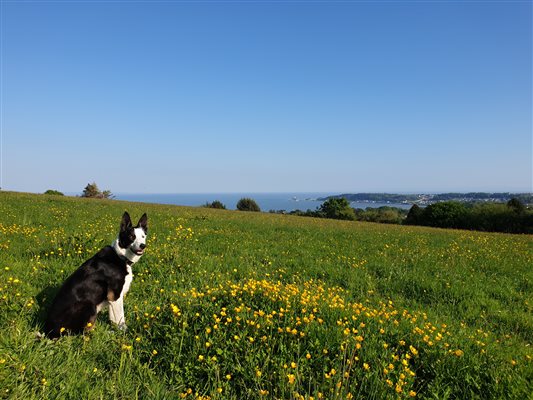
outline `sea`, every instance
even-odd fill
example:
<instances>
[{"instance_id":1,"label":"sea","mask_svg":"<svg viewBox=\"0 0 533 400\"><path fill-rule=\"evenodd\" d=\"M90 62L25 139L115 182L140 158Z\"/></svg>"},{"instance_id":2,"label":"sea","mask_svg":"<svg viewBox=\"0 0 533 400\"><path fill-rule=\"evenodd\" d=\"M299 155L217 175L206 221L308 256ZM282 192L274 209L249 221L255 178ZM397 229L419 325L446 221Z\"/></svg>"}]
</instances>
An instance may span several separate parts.
<instances>
[{"instance_id":1,"label":"sea","mask_svg":"<svg viewBox=\"0 0 533 400\"><path fill-rule=\"evenodd\" d=\"M284 211L289 212L297 210L305 211L309 209L314 211L321 205L323 201L317 199L333 195L332 193L311 193L201 193L153 194L115 193L115 198L119 200L148 203L177 205L198 207L217 200L221 202L230 210L235 210L237 202L242 198L250 198L254 199L262 211L266 212L273 211ZM383 206L389 206L406 209L411 208L410 204L377 203L375 202L352 202L351 207L365 209L369 207L376 208Z\"/></svg>"}]
</instances>

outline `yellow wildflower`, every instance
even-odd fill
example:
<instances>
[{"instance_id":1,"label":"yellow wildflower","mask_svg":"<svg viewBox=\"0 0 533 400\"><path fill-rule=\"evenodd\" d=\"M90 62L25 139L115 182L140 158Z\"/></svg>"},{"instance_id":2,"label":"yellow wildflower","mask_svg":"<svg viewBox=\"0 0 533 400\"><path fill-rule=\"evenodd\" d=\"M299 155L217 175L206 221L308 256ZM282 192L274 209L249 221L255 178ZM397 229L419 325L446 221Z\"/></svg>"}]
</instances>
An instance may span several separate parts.
<instances>
[{"instance_id":1,"label":"yellow wildflower","mask_svg":"<svg viewBox=\"0 0 533 400\"><path fill-rule=\"evenodd\" d=\"M294 384L295 380L295 375L293 374L288 374L287 376L289 384Z\"/></svg>"}]
</instances>

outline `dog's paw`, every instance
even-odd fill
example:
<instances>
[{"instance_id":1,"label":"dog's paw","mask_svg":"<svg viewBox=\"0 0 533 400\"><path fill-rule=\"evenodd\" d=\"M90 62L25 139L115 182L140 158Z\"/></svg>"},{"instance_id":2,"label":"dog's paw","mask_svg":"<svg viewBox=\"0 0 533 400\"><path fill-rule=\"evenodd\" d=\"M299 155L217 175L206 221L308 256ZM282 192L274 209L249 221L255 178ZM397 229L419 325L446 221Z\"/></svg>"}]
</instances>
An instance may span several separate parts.
<instances>
[{"instance_id":1,"label":"dog's paw","mask_svg":"<svg viewBox=\"0 0 533 400\"><path fill-rule=\"evenodd\" d=\"M117 325L118 329L123 332L126 332L127 330L128 329L126 324L125 323L121 323Z\"/></svg>"}]
</instances>

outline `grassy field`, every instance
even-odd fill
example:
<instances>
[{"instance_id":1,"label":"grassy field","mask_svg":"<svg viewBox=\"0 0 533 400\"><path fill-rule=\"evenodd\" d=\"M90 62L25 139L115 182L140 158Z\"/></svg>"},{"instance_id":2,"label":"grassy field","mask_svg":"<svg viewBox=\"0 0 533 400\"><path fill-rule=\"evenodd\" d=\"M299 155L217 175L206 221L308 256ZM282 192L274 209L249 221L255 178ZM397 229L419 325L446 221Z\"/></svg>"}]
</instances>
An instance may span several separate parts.
<instances>
[{"instance_id":1,"label":"grassy field","mask_svg":"<svg viewBox=\"0 0 533 400\"><path fill-rule=\"evenodd\" d=\"M276 215L0 192L0 398L21 399L194 399L378 399L413 398L450 399L491 398L532 399L533 387L533 237L347 222ZM95 329L81 336L68 336L55 341L35 339L54 293L67 276L95 252L115 239L124 209L136 220L147 211L150 230L146 255L133 267L135 276L125 304L128 332L117 331L109 324L106 314L100 314Z\"/></svg>"}]
</instances>

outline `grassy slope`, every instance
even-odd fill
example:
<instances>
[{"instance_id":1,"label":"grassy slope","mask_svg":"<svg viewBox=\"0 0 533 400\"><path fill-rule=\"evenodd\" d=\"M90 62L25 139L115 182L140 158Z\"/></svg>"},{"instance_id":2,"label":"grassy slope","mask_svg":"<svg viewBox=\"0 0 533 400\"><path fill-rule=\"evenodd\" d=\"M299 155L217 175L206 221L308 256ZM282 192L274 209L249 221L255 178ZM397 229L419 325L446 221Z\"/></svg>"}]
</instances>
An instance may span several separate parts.
<instances>
[{"instance_id":1,"label":"grassy slope","mask_svg":"<svg viewBox=\"0 0 533 400\"><path fill-rule=\"evenodd\" d=\"M21 398L137 398L165 398L203 396L215 398L296 398L300 395L329 398L375 398L416 396L420 398L526 398L533 390L532 352L529 346L533 339L532 294L533 237L322 220L276 215L31 195L3 192L0 201L0 397ZM102 314L94 331L82 337L67 337L55 342L33 340L33 334L42 324L43 312L58 286L85 259L114 239L121 215L126 208L135 219L146 211L150 218L149 251L135 268L135 278L125 306L130 330L124 334L115 332Z\"/></svg>"}]
</instances>

